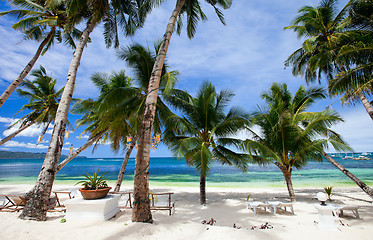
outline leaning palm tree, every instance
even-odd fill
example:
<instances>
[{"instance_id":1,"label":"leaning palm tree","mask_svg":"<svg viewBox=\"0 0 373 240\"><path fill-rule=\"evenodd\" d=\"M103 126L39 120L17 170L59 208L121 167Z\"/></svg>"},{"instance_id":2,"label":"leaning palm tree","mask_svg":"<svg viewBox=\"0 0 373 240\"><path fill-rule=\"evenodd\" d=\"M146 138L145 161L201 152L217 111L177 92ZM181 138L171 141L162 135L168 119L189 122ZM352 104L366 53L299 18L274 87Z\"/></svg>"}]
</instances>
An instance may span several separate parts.
<instances>
[{"instance_id":1,"label":"leaning palm tree","mask_svg":"<svg viewBox=\"0 0 373 240\"><path fill-rule=\"evenodd\" d=\"M225 108L233 96L232 92L225 90L218 93L212 83L204 82L196 97L194 98L185 92L177 91L171 96L166 97L169 103L182 112L182 117L175 116L170 116L167 123L164 136L165 143L169 145L172 151L176 156L185 158L187 164L195 167L200 175L200 204L206 204L206 178L213 162L218 162L222 164L233 165L244 171L247 169L248 155L246 154L237 153L228 147L234 147L239 145L240 140L232 137L248 123L248 116L237 108L232 108L225 114Z\"/></svg>"},{"instance_id":2,"label":"leaning palm tree","mask_svg":"<svg viewBox=\"0 0 373 240\"><path fill-rule=\"evenodd\" d=\"M308 38L303 43L302 47L297 50L292 54L288 58L285 62L285 66L292 66L292 71L294 75L299 75L303 76L307 82L313 81L317 79L320 81L321 76L325 75L329 81L335 75L342 71L347 71L351 66L351 59L337 55L343 46L344 39L350 39L349 25L350 21L347 17L347 13L350 6L353 1L351 0L340 12L336 12L337 0L323 0L318 7L307 6L300 9L299 14L293 21L291 26L286 27L285 29L290 29L297 33L299 38L304 37ZM357 96L360 100L373 121L373 108L367 99L363 91L355 91Z\"/></svg>"},{"instance_id":3,"label":"leaning palm tree","mask_svg":"<svg viewBox=\"0 0 373 240\"><path fill-rule=\"evenodd\" d=\"M122 1L96 0L91 0L87 1L79 0L71 0L67 2L69 26L70 30L75 25L84 20L88 20L86 26L81 36L70 65L67 76L67 80L56 115L54 127L49 147L41 170L38 177L35 187L28 192L25 196L28 201L19 218L26 219L44 221L46 220L47 205L54 181L63 144L63 138L65 131L67 120L67 116L73 94L77 72L83 52L84 48L88 42L89 36L93 29L106 19L115 19L109 24L105 24L105 36L110 36L111 30L116 30L115 25L119 23L124 26L122 29L128 35L133 34L136 27L142 26L140 20L145 20L139 18L137 14L137 3L143 1L127 0Z\"/></svg>"},{"instance_id":4,"label":"leaning palm tree","mask_svg":"<svg viewBox=\"0 0 373 240\"><path fill-rule=\"evenodd\" d=\"M202 10L201 5L199 0L176 0L176 5L169 19L160 49L159 49L149 82L148 93L145 104L146 108L145 108L140 131L143 133L139 139L138 150L136 157L136 162L134 184L134 202L135 202L133 210L132 221L137 222L152 222L152 218L149 205L149 177L147 171L149 164L151 140L153 132L152 127L155 115L157 102L158 89L160 82L161 72L171 38L176 24L178 27L178 32L179 34L182 26L182 19L183 15L186 15L187 21L187 33L189 38L192 38L195 34L198 21L208 19ZM230 8L232 0L204 0L213 7L221 22L225 24L223 13L217 6L221 6L225 9Z\"/></svg>"},{"instance_id":5,"label":"leaning palm tree","mask_svg":"<svg viewBox=\"0 0 373 240\"><path fill-rule=\"evenodd\" d=\"M336 151L345 151L350 149L338 134L329 128L342 121L343 121L335 111L330 110L326 110L319 112L307 112L312 103L321 98L326 98L323 92L320 88L306 89L301 86L293 97L286 87L288 86L274 83L268 93L264 93L262 96L266 101L266 108L260 108L253 115L252 123L259 128L260 134L249 128L252 138L245 141L243 148L251 154L254 163L265 165L268 164L274 164L280 169L284 176L291 201L295 201L295 196L291 179L292 172L294 168L299 169L306 165L308 161L313 160L322 161L324 157L360 186L366 193L369 187L324 152L330 143Z\"/></svg>"},{"instance_id":6,"label":"leaning palm tree","mask_svg":"<svg viewBox=\"0 0 373 240\"><path fill-rule=\"evenodd\" d=\"M111 74L97 73L92 76L91 79L98 89L100 93L97 100L86 100L74 105L72 112L78 114L84 114L77 124L79 126L89 126L83 131L90 134L90 138L87 143L58 165L58 171L82 151L96 142L100 139L111 142L112 149L117 152L125 142L127 136L132 136L132 140L126 147L126 153L121 166L115 186L114 191L120 191L120 189L127 163L137 140L142 116L148 83L150 78L151 70L155 60L155 55L150 49L137 44L133 44L126 48L123 47L118 53L120 58L128 63L135 73L133 80L127 77L124 71ZM162 121L172 113L163 102L161 96L172 91L177 79L178 71L168 71L169 67L165 64L162 72L161 85L159 92L156 119L154 126L154 131L160 134L162 126ZM160 45L159 43L154 46L156 52Z\"/></svg>"},{"instance_id":7,"label":"leaning palm tree","mask_svg":"<svg viewBox=\"0 0 373 240\"><path fill-rule=\"evenodd\" d=\"M357 0L352 3L349 9L349 34L347 39L346 37L338 54L340 58L346 58L350 60L351 68L345 69L337 74L334 78L329 81L328 91L333 95L339 95L343 94L342 102L354 103L359 92L363 92L369 95L371 95L373 91L373 77L372 73L373 67L373 18L372 14L373 8L373 0Z\"/></svg>"},{"instance_id":8,"label":"leaning palm tree","mask_svg":"<svg viewBox=\"0 0 373 240\"><path fill-rule=\"evenodd\" d=\"M17 89L18 94L29 99L29 103L23 106L18 112L18 113L23 110L29 110L30 112L21 118L11 126L20 123L20 128L11 134L0 141L0 145L1 145L10 140L18 134L29 127L34 124L45 125L41 135L44 135L50 124L55 118L55 114L58 106L59 100L63 90L63 88L57 91L55 88L56 80L48 76L44 67L40 66L40 69L32 71L31 75L36 78L32 81L26 80L21 83L25 90Z\"/></svg>"},{"instance_id":9,"label":"leaning palm tree","mask_svg":"<svg viewBox=\"0 0 373 240\"><path fill-rule=\"evenodd\" d=\"M46 1L24 0L14 0L10 3L20 9L6 11L0 13L0 16L7 15L11 15L16 16L19 21L12 26L16 30L24 33L24 38L41 42L36 52L33 57L28 63L20 74L8 87L0 97L0 108L8 98L29 73L33 67L40 55L44 55L47 50L52 46L55 41L63 42L75 49L75 44L73 40L78 38L81 34L81 32L75 28L69 32L63 32L66 24L66 8L64 2L59 0Z\"/></svg>"}]
</instances>

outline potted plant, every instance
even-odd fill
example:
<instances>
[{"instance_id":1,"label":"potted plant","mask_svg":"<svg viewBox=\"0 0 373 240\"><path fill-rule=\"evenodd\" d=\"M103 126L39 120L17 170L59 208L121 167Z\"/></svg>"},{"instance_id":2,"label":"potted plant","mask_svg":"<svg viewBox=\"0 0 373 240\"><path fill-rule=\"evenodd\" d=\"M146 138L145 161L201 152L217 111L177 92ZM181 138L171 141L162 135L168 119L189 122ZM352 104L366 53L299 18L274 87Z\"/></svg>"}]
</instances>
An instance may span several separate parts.
<instances>
[{"instance_id":1,"label":"potted plant","mask_svg":"<svg viewBox=\"0 0 373 240\"><path fill-rule=\"evenodd\" d=\"M111 188L107 185L106 180L103 176L107 173L103 173L100 177L99 174L99 170L95 171L96 170L93 170L93 174L92 176L86 172L86 175L82 175L88 180L83 180L76 183L75 185L82 184L83 188L79 189L84 199L90 200L94 199L98 199L106 197Z\"/></svg>"}]
</instances>

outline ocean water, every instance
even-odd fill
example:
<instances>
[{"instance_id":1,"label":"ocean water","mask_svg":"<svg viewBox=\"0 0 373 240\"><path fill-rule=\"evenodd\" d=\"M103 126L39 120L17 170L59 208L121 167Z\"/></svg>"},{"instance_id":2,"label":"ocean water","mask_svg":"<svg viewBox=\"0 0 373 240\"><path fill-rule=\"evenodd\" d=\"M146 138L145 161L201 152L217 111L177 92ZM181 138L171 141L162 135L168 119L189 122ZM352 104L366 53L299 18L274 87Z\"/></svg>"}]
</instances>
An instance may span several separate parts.
<instances>
[{"instance_id":1,"label":"ocean water","mask_svg":"<svg viewBox=\"0 0 373 240\"><path fill-rule=\"evenodd\" d=\"M248 172L243 172L231 166L213 164L207 177L207 186L238 187L282 187L286 186L283 176L277 167L273 165L264 166L250 165ZM171 157L169 158L151 158L149 172L151 186L199 186L199 176L196 170L191 166L187 166L184 160L180 160ZM316 162L312 161L306 166L301 169L294 169L292 177L293 183L295 187L313 187L336 186L356 186L353 182L331 164L325 160L324 162ZM70 162L57 174L55 184L73 184L78 181L83 179L81 175L86 172L90 173L94 170L99 169L101 173L106 172L106 177L109 181L109 185L114 183L117 177L123 159L119 158L76 158ZM43 159L0 159L0 184L34 184L43 162ZM362 160L342 159L342 156L336 156L335 159L368 185L373 185L373 160ZM135 163L135 159L130 159L127 165L123 184L133 185L133 178Z\"/></svg>"}]
</instances>

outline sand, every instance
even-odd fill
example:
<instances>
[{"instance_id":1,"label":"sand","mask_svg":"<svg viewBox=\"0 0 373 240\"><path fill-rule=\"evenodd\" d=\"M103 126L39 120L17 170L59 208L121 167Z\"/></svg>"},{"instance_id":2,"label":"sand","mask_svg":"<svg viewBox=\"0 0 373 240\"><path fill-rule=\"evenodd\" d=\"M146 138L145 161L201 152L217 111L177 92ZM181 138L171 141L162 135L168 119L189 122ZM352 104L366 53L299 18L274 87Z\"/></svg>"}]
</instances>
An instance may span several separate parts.
<instances>
[{"instance_id":1,"label":"sand","mask_svg":"<svg viewBox=\"0 0 373 240\"><path fill-rule=\"evenodd\" d=\"M136 239L168 240L179 239L211 239L215 240L222 239L282 239L286 240L329 239L347 240L354 239L372 239L373 233L373 208L372 199L358 188L333 188L332 204L345 205L355 205L359 206L360 219L356 219L351 211L346 211L340 219L344 226L338 224L338 230L322 230L318 228L315 222L319 221L317 211L313 204L318 204L315 194L323 189L295 189L297 201L294 205L295 216L288 212L281 212L273 216L270 212L260 212L256 215L246 208L246 195L251 194L251 200L266 201L275 200L288 201L287 189L279 188L245 189L207 188L207 202L206 206L199 205L199 188L193 188L173 187L159 188L150 189L154 192L174 192L174 200L176 204L176 209L172 216L168 216L168 211L152 211L154 224L136 223L131 222L131 209L123 210L114 217L108 221L60 222L64 217L65 213L48 213L48 220L44 222L26 221L18 218L19 213L0 212L0 239L41 239L45 240L62 239L88 239L93 240ZM30 185L0 185L0 194L22 194L33 186ZM68 190L72 186L57 185L53 190ZM203 220L209 221L212 217L216 222L213 226L202 224ZM261 225L267 223L274 228L268 229L258 229ZM250 230L255 226L254 230Z\"/></svg>"}]
</instances>

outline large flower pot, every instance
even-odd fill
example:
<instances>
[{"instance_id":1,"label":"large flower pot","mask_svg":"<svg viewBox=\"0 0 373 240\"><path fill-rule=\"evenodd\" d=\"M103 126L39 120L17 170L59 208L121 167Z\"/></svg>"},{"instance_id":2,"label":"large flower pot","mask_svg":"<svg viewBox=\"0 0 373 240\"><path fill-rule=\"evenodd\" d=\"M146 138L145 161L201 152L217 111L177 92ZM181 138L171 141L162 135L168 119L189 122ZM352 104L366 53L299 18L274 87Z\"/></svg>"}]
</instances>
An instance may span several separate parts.
<instances>
[{"instance_id":1,"label":"large flower pot","mask_svg":"<svg viewBox=\"0 0 373 240\"><path fill-rule=\"evenodd\" d=\"M91 190L79 189L80 192L84 199L90 200L94 199L98 199L106 197L111 188L112 187L106 187L108 188L104 188L96 190Z\"/></svg>"}]
</instances>

